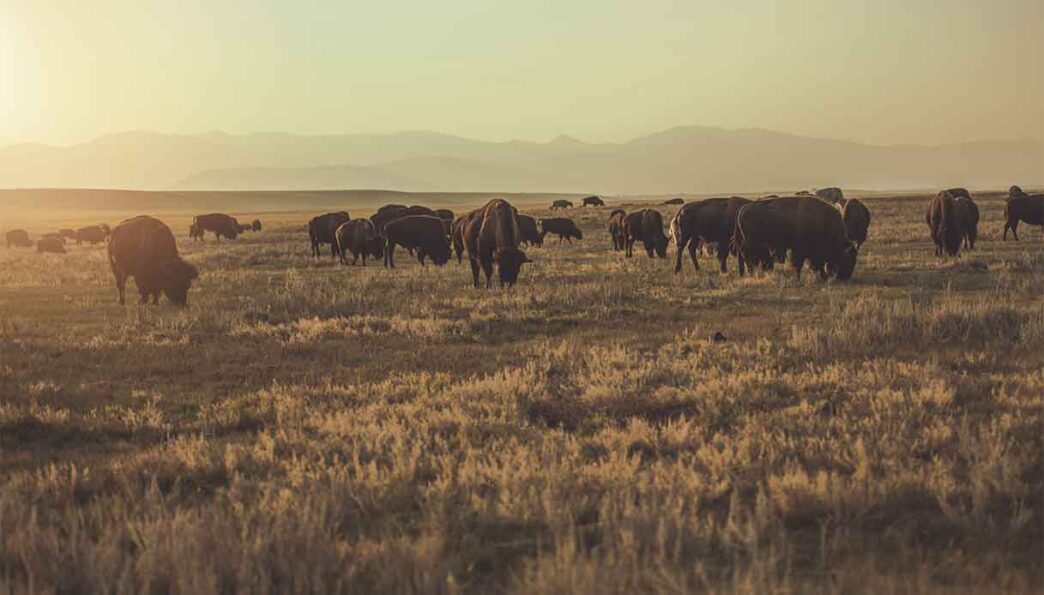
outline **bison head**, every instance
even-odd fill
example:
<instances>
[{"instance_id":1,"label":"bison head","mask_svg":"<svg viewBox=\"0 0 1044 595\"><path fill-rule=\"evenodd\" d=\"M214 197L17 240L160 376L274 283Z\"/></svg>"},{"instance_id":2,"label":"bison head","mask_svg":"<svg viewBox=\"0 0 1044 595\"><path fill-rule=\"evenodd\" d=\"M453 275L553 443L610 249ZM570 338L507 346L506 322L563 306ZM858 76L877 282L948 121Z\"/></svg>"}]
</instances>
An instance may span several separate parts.
<instances>
[{"instance_id":1,"label":"bison head","mask_svg":"<svg viewBox=\"0 0 1044 595\"><path fill-rule=\"evenodd\" d=\"M831 267L839 280L847 280L851 278L856 265L858 250L855 242L846 242L836 262Z\"/></svg>"},{"instance_id":2,"label":"bison head","mask_svg":"<svg viewBox=\"0 0 1044 595\"><path fill-rule=\"evenodd\" d=\"M381 236L374 236L368 241L367 250L373 258L382 258L384 254L384 250L386 239Z\"/></svg>"},{"instance_id":3,"label":"bison head","mask_svg":"<svg viewBox=\"0 0 1044 595\"><path fill-rule=\"evenodd\" d=\"M1017 185L1012 185L1009 190L1009 198L1015 198L1020 196L1024 194L1023 190Z\"/></svg>"},{"instance_id":4,"label":"bison head","mask_svg":"<svg viewBox=\"0 0 1044 595\"><path fill-rule=\"evenodd\" d=\"M191 264L179 258L175 258L164 262L159 267L161 286L163 292L171 302L179 306L186 305L188 291L192 283L199 275L198 269Z\"/></svg>"},{"instance_id":5,"label":"bison head","mask_svg":"<svg viewBox=\"0 0 1044 595\"><path fill-rule=\"evenodd\" d=\"M573 231L573 235L576 239L581 240L583 237L582 231L577 227L574 227Z\"/></svg>"},{"instance_id":6,"label":"bison head","mask_svg":"<svg viewBox=\"0 0 1044 595\"><path fill-rule=\"evenodd\" d=\"M513 286L517 281L521 268L522 264L532 262L523 251L516 248L499 248L494 254L494 259L498 266L498 274L501 285Z\"/></svg>"},{"instance_id":7,"label":"bison head","mask_svg":"<svg viewBox=\"0 0 1044 595\"><path fill-rule=\"evenodd\" d=\"M660 258L666 258L666 253L668 245L668 239L666 235L660 234L660 237L655 240L655 244L654 248L656 255Z\"/></svg>"}]
</instances>

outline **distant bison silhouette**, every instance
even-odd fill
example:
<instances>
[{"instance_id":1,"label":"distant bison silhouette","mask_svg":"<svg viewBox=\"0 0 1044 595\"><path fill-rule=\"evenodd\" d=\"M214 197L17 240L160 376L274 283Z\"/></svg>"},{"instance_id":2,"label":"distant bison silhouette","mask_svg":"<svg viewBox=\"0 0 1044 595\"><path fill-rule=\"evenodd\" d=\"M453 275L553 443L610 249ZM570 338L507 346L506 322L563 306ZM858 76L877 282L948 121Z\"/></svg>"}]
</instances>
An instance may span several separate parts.
<instances>
[{"instance_id":1,"label":"distant bison silhouette","mask_svg":"<svg viewBox=\"0 0 1044 595\"><path fill-rule=\"evenodd\" d=\"M337 257L339 253L336 237L336 230L343 224L350 220L349 214L344 211L323 214L315 217L309 221L308 231L312 254L315 258L319 258L321 254L321 247L327 244L331 245L331 255Z\"/></svg>"},{"instance_id":2,"label":"distant bison silhouette","mask_svg":"<svg viewBox=\"0 0 1044 595\"><path fill-rule=\"evenodd\" d=\"M846 201L842 210L842 216L844 224L849 237L859 248L866 241L871 218L870 212L863 202L856 199L850 199Z\"/></svg>"},{"instance_id":3,"label":"distant bison silhouette","mask_svg":"<svg viewBox=\"0 0 1044 595\"><path fill-rule=\"evenodd\" d=\"M67 239L75 239L76 232L72 229L62 229L58 232L63 238Z\"/></svg>"},{"instance_id":4,"label":"distant bison silhouette","mask_svg":"<svg viewBox=\"0 0 1044 595\"><path fill-rule=\"evenodd\" d=\"M519 249L520 231L517 222L517 209L504 199L493 199L480 208L468 214L464 227L463 239L469 258L474 286L479 288L479 278L480 268L485 276L487 289L492 286L493 263L497 264L499 282L501 286L512 286L516 283L523 264L531 262L523 251Z\"/></svg>"},{"instance_id":5,"label":"distant bison silhouette","mask_svg":"<svg viewBox=\"0 0 1044 595\"><path fill-rule=\"evenodd\" d=\"M633 254L633 244L637 241L641 241L649 258L655 255L661 258L666 258L666 249L668 241L663 229L662 215L658 211L651 209L644 209L628 214L624 220L625 246L625 255L630 258Z\"/></svg>"},{"instance_id":6,"label":"distant bison silhouette","mask_svg":"<svg viewBox=\"0 0 1044 595\"><path fill-rule=\"evenodd\" d=\"M39 238L36 245L37 253L47 253L66 254L66 249L64 239L59 235L50 235Z\"/></svg>"},{"instance_id":7,"label":"distant bison silhouette","mask_svg":"<svg viewBox=\"0 0 1044 595\"><path fill-rule=\"evenodd\" d=\"M17 247L20 248L30 248L34 245L30 238L28 232L22 229L17 229L6 232L5 237L7 248Z\"/></svg>"},{"instance_id":8,"label":"distant bison silhouette","mask_svg":"<svg viewBox=\"0 0 1044 595\"><path fill-rule=\"evenodd\" d=\"M536 219L530 216L519 214L516 218L520 233L519 239L519 243L538 246L542 246L544 238L543 234L539 231Z\"/></svg>"},{"instance_id":9,"label":"distant bison silhouette","mask_svg":"<svg viewBox=\"0 0 1044 595\"><path fill-rule=\"evenodd\" d=\"M587 196L582 201L582 206L605 206L604 201L600 197L596 196Z\"/></svg>"},{"instance_id":10,"label":"distant bison silhouette","mask_svg":"<svg viewBox=\"0 0 1044 595\"><path fill-rule=\"evenodd\" d=\"M435 265L440 266L448 262L451 256L449 243L442 220L438 216L422 215L411 215L398 218L389 222L385 226L386 245L384 255L384 263L386 267L394 268L394 252L397 245L415 251L418 260L423 266L426 258L431 258Z\"/></svg>"},{"instance_id":11,"label":"distant bison silhouette","mask_svg":"<svg viewBox=\"0 0 1044 595\"><path fill-rule=\"evenodd\" d=\"M212 213L194 217L190 229L190 233L194 229L197 235L196 238L202 240L205 233L209 232L213 233L218 241L223 237L234 241L242 232L243 228L235 218L229 215L221 213Z\"/></svg>"},{"instance_id":12,"label":"distant bison silhouette","mask_svg":"<svg viewBox=\"0 0 1044 595\"><path fill-rule=\"evenodd\" d=\"M125 285L128 278L133 277L138 288L141 304L148 303L150 296L153 304L157 303L161 292L174 304L182 306L187 303L188 290L199 274L198 269L180 257L173 234L168 226L157 219L146 216L139 216L122 222L113 229L108 246L108 257L115 279L120 304L125 304Z\"/></svg>"},{"instance_id":13,"label":"distant bison silhouette","mask_svg":"<svg viewBox=\"0 0 1044 595\"><path fill-rule=\"evenodd\" d=\"M608 222L608 230L612 240L613 246L613 250L617 251L625 249L625 242L624 221L627 213L622 209L616 209L611 212Z\"/></svg>"},{"instance_id":14,"label":"distant bison silhouette","mask_svg":"<svg viewBox=\"0 0 1044 595\"><path fill-rule=\"evenodd\" d=\"M1002 240L1006 241L1009 228L1015 240L1019 240L1017 233L1019 222L1024 222L1029 225L1044 225L1044 194L1038 194L1030 195L1024 192L1017 186L1012 186L1009 192L1009 197L1004 206L1005 223Z\"/></svg>"},{"instance_id":15,"label":"distant bison silhouette","mask_svg":"<svg viewBox=\"0 0 1044 595\"><path fill-rule=\"evenodd\" d=\"M936 256L941 256L944 252L949 255L954 256L958 255L961 245L962 237L958 222L954 204L954 198L949 191L943 190L938 193L930 202L924 219L930 230L930 235L936 247L935 252Z\"/></svg>"},{"instance_id":16,"label":"distant bison silhouette","mask_svg":"<svg viewBox=\"0 0 1044 595\"><path fill-rule=\"evenodd\" d=\"M665 205L684 205L685 203L684 199L680 198L672 198L664 201L662 204Z\"/></svg>"},{"instance_id":17,"label":"distant bison silhouette","mask_svg":"<svg viewBox=\"0 0 1044 595\"><path fill-rule=\"evenodd\" d=\"M541 242L547 234L557 235L559 243L564 239L571 243L572 237L579 240L583 238L582 233L573 220L566 218L549 218L541 220Z\"/></svg>"},{"instance_id":18,"label":"distant bison silhouette","mask_svg":"<svg viewBox=\"0 0 1044 595\"><path fill-rule=\"evenodd\" d=\"M570 208L574 206L572 202L568 200L564 199L554 200L551 206L551 209L559 209Z\"/></svg>"},{"instance_id":19,"label":"distant bison silhouette","mask_svg":"<svg viewBox=\"0 0 1044 595\"><path fill-rule=\"evenodd\" d=\"M250 225L251 231L258 232L262 230L262 222L258 219L254 219Z\"/></svg>"},{"instance_id":20,"label":"distant bison silhouette","mask_svg":"<svg viewBox=\"0 0 1044 595\"><path fill-rule=\"evenodd\" d=\"M977 236L977 228L980 217L979 209L970 195L954 195L952 189L950 193L955 196L954 201L955 216L956 224L963 242L963 248L973 250Z\"/></svg>"},{"instance_id":21,"label":"distant bison silhouette","mask_svg":"<svg viewBox=\"0 0 1044 595\"><path fill-rule=\"evenodd\" d=\"M110 227L106 223L96 225L83 227L76 230L74 238L77 244L88 243L93 244L104 243L109 238L111 231Z\"/></svg>"},{"instance_id":22,"label":"distant bison silhouette","mask_svg":"<svg viewBox=\"0 0 1044 595\"><path fill-rule=\"evenodd\" d=\"M376 229L369 219L355 219L347 222L338 227L335 233L338 248L338 252L341 263L347 265L347 253L351 251L352 257L351 265L355 265L361 255L363 266L366 265L367 257L379 258L383 256L385 239L376 233Z\"/></svg>"},{"instance_id":23,"label":"distant bison silhouette","mask_svg":"<svg viewBox=\"0 0 1044 595\"><path fill-rule=\"evenodd\" d=\"M721 273L727 271L727 259L731 249L736 220L739 210L750 201L741 197L711 198L689 203L683 206L672 221L672 235L676 244L675 274L681 271L683 253L687 247L694 269L699 270L698 251L700 244L715 244Z\"/></svg>"}]
</instances>

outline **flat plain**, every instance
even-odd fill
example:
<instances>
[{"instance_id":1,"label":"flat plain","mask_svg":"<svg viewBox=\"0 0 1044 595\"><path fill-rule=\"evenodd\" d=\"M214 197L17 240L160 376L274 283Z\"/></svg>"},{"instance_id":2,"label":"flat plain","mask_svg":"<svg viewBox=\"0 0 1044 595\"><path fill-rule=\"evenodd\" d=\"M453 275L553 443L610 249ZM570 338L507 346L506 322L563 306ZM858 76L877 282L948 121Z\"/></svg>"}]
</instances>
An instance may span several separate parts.
<instances>
[{"instance_id":1,"label":"flat plain","mask_svg":"<svg viewBox=\"0 0 1044 595\"><path fill-rule=\"evenodd\" d=\"M422 267L399 252L396 270L311 259L304 225L315 212L234 214L247 221L260 215L266 229L234 241L191 243L186 214L157 214L174 228L182 253L202 271L187 307L118 305L103 246L70 246L67 256L0 248L0 592L422 592L629 593L637 591L1033 592L1043 584L1044 512L1044 245L1040 228L1020 227L1021 242L1001 242L1003 196L982 193L979 246L955 259L935 258L923 215L928 196L867 197L874 218L852 282L829 282L783 270L743 277L702 255L700 271L673 272L673 245L666 260L614 253L604 224L614 205L554 213L575 218L585 233L582 241L525 248L531 259L514 289L472 289L467 263ZM33 234L106 219L100 212L27 220ZM523 213L549 217L551 211L520 204Z\"/></svg>"}]
</instances>

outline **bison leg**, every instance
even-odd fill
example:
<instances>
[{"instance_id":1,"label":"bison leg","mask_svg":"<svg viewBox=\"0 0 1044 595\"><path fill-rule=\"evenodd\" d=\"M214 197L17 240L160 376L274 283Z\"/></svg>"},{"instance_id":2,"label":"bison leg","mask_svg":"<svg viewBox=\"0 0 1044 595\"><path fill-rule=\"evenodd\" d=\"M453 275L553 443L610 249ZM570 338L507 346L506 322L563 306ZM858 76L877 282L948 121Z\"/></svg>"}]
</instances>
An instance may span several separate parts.
<instances>
[{"instance_id":1,"label":"bison leg","mask_svg":"<svg viewBox=\"0 0 1044 595\"><path fill-rule=\"evenodd\" d=\"M125 304L125 295L126 275L121 272L114 271L115 281L118 294L118 302L121 306Z\"/></svg>"},{"instance_id":2,"label":"bison leg","mask_svg":"<svg viewBox=\"0 0 1044 595\"><path fill-rule=\"evenodd\" d=\"M676 240L676 255L674 272L677 274L682 270L682 261L684 250L691 240L687 235L680 235ZM694 261L694 265L698 271L698 263ZM694 258L696 256L690 251Z\"/></svg>"},{"instance_id":3,"label":"bison leg","mask_svg":"<svg viewBox=\"0 0 1044 595\"><path fill-rule=\"evenodd\" d=\"M720 273L727 273L727 259L729 254L730 248L728 244L724 242L718 242L717 255L720 265Z\"/></svg>"},{"instance_id":4,"label":"bison leg","mask_svg":"<svg viewBox=\"0 0 1044 595\"><path fill-rule=\"evenodd\" d=\"M394 268L394 252L396 245L395 243L389 240L386 247L384 261L384 266L387 267Z\"/></svg>"},{"instance_id":5,"label":"bison leg","mask_svg":"<svg viewBox=\"0 0 1044 595\"><path fill-rule=\"evenodd\" d=\"M471 269L473 280L473 286L478 289L479 285L479 265L476 259L469 254L469 262Z\"/></svg>"},{"instance_id":6,"label":"bison leg","mask_svg":"<svg viewBox=\"0 0 1044 595\"><path fill-rule=\"evenodd\" d=\"M633 249L634 239L628 236L625 241L625 256L629 258L633 256Z\"/></svg>"},{"instance_id":7,"label":"bison leg","mask_svg":"<svg viewBox=\"0 0 1044 595\"><path fill-rule=\"evenodd\" d=\"M1017 235L1018 219L1016 219L1012 221L1010 225L1013 237L1015 241L1019 241L1019 239Z\"/></svg>"}]
</instances>

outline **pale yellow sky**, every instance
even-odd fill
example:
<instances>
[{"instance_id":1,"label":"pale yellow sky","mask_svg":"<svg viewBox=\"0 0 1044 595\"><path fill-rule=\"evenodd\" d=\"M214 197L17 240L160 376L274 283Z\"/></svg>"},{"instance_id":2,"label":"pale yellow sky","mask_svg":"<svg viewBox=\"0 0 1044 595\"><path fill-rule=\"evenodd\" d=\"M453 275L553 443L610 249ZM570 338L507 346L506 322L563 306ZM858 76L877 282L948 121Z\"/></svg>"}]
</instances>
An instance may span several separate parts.
<instances>
[{"instance_id":1,"label":"pale yellow sky","mask_svg":"<svg viewBox=\"0 0 1044 595\"><path fill-rule=\"evenodd\" d=\"M106 133L135 129L175 133L280 131L313 134L430 130L489 140L547 140L561 133L592 141L618 141L678 125L750 127L876 143L941 143L988 139L1044 138L1044 0L626 0L538 0L499 2L478 0L313 2L221 0L0 0L0 142L77 143Z\"/></svg>"}]
</instances>

